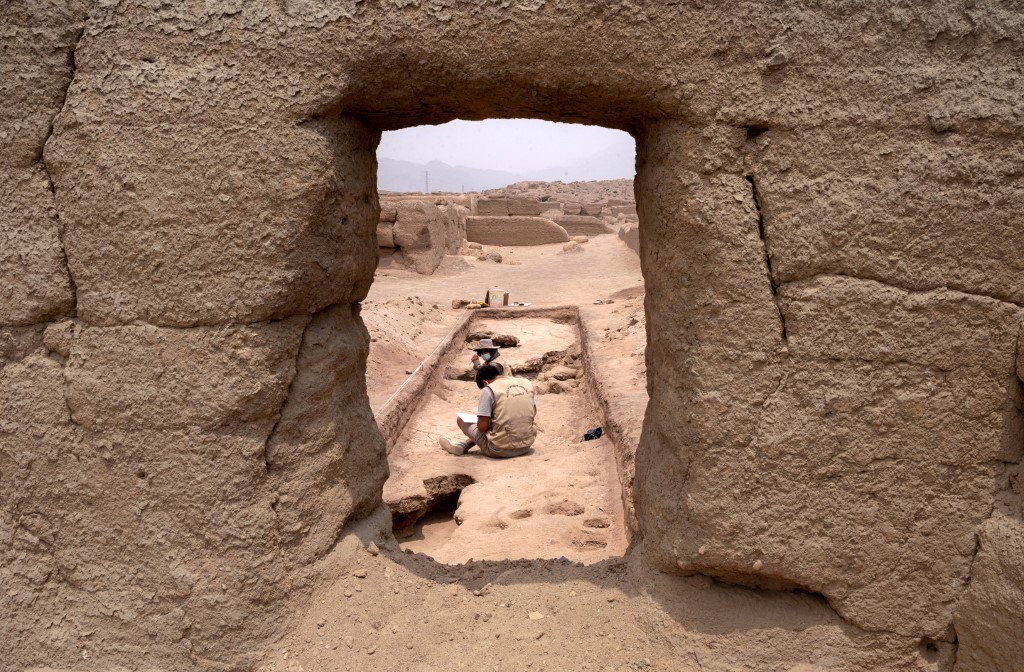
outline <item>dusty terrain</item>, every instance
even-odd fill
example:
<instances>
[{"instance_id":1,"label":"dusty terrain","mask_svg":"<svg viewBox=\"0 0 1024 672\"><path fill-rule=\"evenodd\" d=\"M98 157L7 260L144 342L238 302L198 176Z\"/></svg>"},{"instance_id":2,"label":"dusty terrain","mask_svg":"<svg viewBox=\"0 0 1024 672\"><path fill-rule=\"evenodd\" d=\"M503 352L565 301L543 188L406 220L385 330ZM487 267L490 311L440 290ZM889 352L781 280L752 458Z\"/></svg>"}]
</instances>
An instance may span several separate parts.
<instances>
[{"instance_id":1,"label":"dusty terrain","mask_svg":"<svg viewBox=\"0 0 1024 672\"><path fill-rule=\"evenodd\" d=\"M389 456L391 473L383 499L399 509L403 501L456 493L415 525L396 516L399 539L354 529L324 562L323 574L336 577L318 589L311 606L296 614L288 635L262 659L261 672L293 672L319 670L660 670L688 672L859 670L879 669L936 670L949 663L949 650L909 647L903 638L862 633L842 622L822 600L805 595L724 586L704 577L676 579L649 568L637 556L625 557L631 506L623 510L618 468L630 488L632 461L646 404L644 294L638 259L615 235L591 238L580 255L563 255L560 245L500 249L515 265L449 257L435 276L424 277L408 269L380 270L362 312L371 336L367 388L376 409L413 366L437 347L466 309L451 310L451 298L482 296L485 285L499 285L535 305L578 305L595 359L590 375L624 444L617 450L607 436L596 442L580 442L581 432L605 414L583 384L562 393L538 395L540 437L532 454L506 461L450 456L437 446L438 435L457 436L453 412L474 409L478 393L473 383L457 378L470 367L466 350L431 390ZM575 325L530 317L482 321L473 331L518 336L521 346L504 349L503 355L515 368L553 350L579 351Z\"/></svg>"},{"instance_id":2,"label":"dusty terrain","mask_svg":"<svg viewBox=\"0 0 1024 672\"><path fill-rule=\"evenodd\" d=\"M539 435L531 454L502 462L473 454L457 457L439 451L437 437L463 438L452 422L454 411L475 412L479 391L471 380L445 380L434 389L389 456L391 475L384 489L384 500L394 509L404 501L421 499L426 486L462 478L469 482L458 497L457 525L440 521L417 527L411 537L397 532L404 548L426 553L441 563L461 563L470 559L491 560L564 557L589 563L624 554L626 546L622 499L613 447L607 438L586 442L581 440L587 428L604 424L594 403L588 397L575 325L546 318L523 318L515 320L485 321L476 325L475 332L514 335L522 340L518 347L506 348L503 356L518 374L528 375L536 381ZM548 359L542 371L524 374L527 362ZM467 356L449 370L449 378L469 369Z\"/></svg>"},{"instance_id":3,"label":"dusty terrain","mask_svg":"<svg viewBox=\"0 0 1024 672\"><path fill-rule=\"evenodd\" d=\"M450 309L452 299L482 297L487 286L508 290L513 301L530 302L532 308L563 305L584 307L582 327L593 331L589 339L602 348L602 357L619 365L627 359L633 375L616 377L584 371L577 326L539 318L486 321L474 327L476 333L515 335L521 344L504 350L502 357L516 369L544 357L544 370L526 373L538 383L538 425L542 433L534 454L503 463L471 456L456 459L438 448L437 436L460 437L454 425L454 411L474 411L478 391L471 382L455 379L459 373L470 371L469 350L459 354L446 380L439 380L389 457L392 474L383 493L387 503L424 495L424 481L466 475L475 481L460 498L458 517L462 522L449 544L440 549L432 539L413 540L407 547L428 552L441 563L474 559L568 558L590 562L625 552L627 521L614 451L609 436L594 442L580 441L586 428L603 425L604 412L590 394L584 375L591 376L603 397L629 397L632 406L616 409L631 430L624 453L633 454L646 402L643 366L642 278L638 259L613 235L603 235L582 244L583 253L564 254L561 244L497 249L510 263L499 264L470 257L449 257L436 275L426 278L404 269L380 270L362 312L371 335L367 384L373 407L379 411L395 387L432 350L466 311ZM572 379L551 383L553 368L567 363L573 367ZM425 528L443 536L452 531L450 517Z\"/></svg>"}]
</instances>

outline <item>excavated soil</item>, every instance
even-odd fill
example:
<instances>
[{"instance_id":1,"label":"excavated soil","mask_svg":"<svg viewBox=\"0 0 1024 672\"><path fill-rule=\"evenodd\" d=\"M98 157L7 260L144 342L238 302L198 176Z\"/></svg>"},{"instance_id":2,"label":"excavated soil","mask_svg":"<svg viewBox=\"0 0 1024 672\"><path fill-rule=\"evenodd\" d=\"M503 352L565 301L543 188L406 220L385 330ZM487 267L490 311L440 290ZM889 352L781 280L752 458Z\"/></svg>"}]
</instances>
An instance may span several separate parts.
<instances>
[{"instance_id":1,"label":"excavated soil","mask_svg":"<svg viewBox=\"0 0 1024 672\"><path fill-rule=\"evenodd\" d=\"M487 285L500 286L533 306L577 304L583 341L579 363L586 373L573 391L538 396L541 437L533 454L505 461L450 456L436 447L436 434L456 435L453 412L473 409L476 387L460 378L470 362L461 354L439 375L392 450L385 499L395 504L419 497L432 500L433 511L396 521L400 539L377 534L385 509L350 531L318 567L326 577L310 606L296 614L284 637L261 659L260 672L296 672L320 670L549 670L728 672L745 669L772 672L949 669L951 652L892 633L869 633L846 624L821 597L724 585L702 576L680 578L652 570L635 554L622 555L632 522L631 497L632 462L647 402L645 387L643 285L637 257L615 236L601 236L584 245L584 255L560 255L561 245L502 251L515 265L449 257L432 278L397 270L380 270L362 313L372 337L367 383L376 413L421 360L435 352L466 312L450 308L452 298L477 298ZM575 354L575 326L538 318L486 320L472 329L519 336L522 345L503 354L515 366L523 366L556 340L567 355ZM579 443L580 429L599 416L615 440ZM620 508L618 473L628 507Z\"/></svg>"},{"instance_id":2,"label":"excavated soil","mask_svg":"<svg viewBox=\"0 0 1024 672\"><path fill-rule=\"evenodd\" d=\"M423 401L389 454L391 474L383 496L396 515L395 530L405 548L449 564L484 559L564 558L589 563L624 554L632 507L624 499L612 436L586 442L581 439L587 428L605 424L605 410L591 391L603 398L632 397L633 408L620 410L635 427L618 453L633 454L646 401L643 372L642 278L637 257L614 236L600 236L583 245L584 253L566 257L560 245L485 249L502 253L504 264L467 257L447 257L436 275L426 277L400 269L380 269L362 314L372 337L366 378L372 406L377 413L420 362L447 340L453 327L467 314L465 309L451 309L452 300L481 298L489 285L509 290L512 300L532 303L530 310L546 306L583 306L578 319L539 317L477 321L469 331L474 335L508 335L519 339L519 346L504 349L503 358L518 372L534 380L537 388L539 438L531 455L501 462L472 454L456 458L439 449L437 437L461 438L453 414L474 411L479 392L471 380L470 353L463 342L452 346L460 351L426 388ZM632 359L631 375L616 378L584 364L580 330L590 322L596 330L592 341L610 361ZM627 340L605 323L631 329ZM512 317L523 309L507 308Z\"/></svg>"},{"instance_id":3,"label":"excavated soil","mask_svg":"<svg viewBox=\"0 0 1024 672\"><path fill-rule=\"evenodd\" d=\"M473 559L497 560L559 557L590 563L621 555L626 547L621 490L616 471L614 449L607 436L595 441L582 441L586 428L602 424L596 404L588 398L576 324L539 317L507 320L488 320L475 325L475 332L516 336L521 345L506 349L502 357L519 373L534 379L537 387L538 437L531 454L508 460L493 460L473 452L457 458L439 449L437 437L463 438L454 425L454 411L474 412L479 392L473 381L459 380L473 371L465 357L445 372L448 379L438 381L390 454L391 475L383 495L395 517L395 532L405 549L426 554L442 563L457 564Z\"/></svg>"}]
</instances>

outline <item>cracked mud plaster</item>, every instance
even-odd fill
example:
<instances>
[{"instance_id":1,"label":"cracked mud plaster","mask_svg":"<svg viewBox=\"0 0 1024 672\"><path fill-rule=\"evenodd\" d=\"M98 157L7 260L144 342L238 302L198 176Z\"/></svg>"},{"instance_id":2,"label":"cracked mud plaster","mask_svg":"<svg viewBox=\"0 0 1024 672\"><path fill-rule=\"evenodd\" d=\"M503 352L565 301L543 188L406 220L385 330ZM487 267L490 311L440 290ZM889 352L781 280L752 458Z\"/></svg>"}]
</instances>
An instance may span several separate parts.
<instances>
[{"instance_id":1,"label":"cracked mud plaster","mask_svg":"<svg viewBox=\"0 0 1024 672\"><path fill-rule=\"evenodd\" d=\"M854 15L805 4L754 3L747 14L765 19L739 27L708 3L477 2L464 12L445 2L231 4L223 11L138 3L97 6L75 57L75 87L66 56L86 11L55 6L10 15L12 55L0 64L0 188L10 205L0 222L0 324L36 325L76 310L64 252L73 270L81 326L64 368L35 346L12 345L2 372L22 394L2 407L5 493L40 512L32 533L40 542L2 557L26 578L5 604L5 661L74 667L76 632L104 633L96 665L135 664L124 651L139 641L153 641L152 660L172 669L248 656L280 631L288 589L316 576L308 564L331 548L343 519L371 511L386 470L362 388L362 329L348 306L365 296L375 262L374 148L379 130L462 118L533 117L630 129L639 137L643 264L647 280L650 404L634 487L645 554L671 572L699 571L725 579L804 586L824 594L843 617L867 630L905 631L916 644L909 654L900 639L876 667L913 669L919 638L948 639L951 611L970 572L959 632L961 661L1015 659L1013 618L972 619L970 613L1021 613L1008 597L1021 583L1001 568L1016 533L1002 524L971 565L978 528L988 527L1007 431L1011 312L1024 302L1024 229L1012 224L1024 206L1018 57L1024 17L1006 7L958 8L867 3ZM757 203L768 226L762 240L736 196L751 193L742 173L756 175ZM747 161L738 157L751 119L764 129ZM765 72L765 56L777 48L790 65ZM777 300L782 304L789 356L782 361ZM121 594L120 619L95 596ZM257 358L239 366L231 341ZM266 593L245 584L240 575L261 576ZM63 376L77 423L67 423ZM51 619L53 638L32 628ZM136 549L129 572L122 548Z\"/></svg>"},{"instance_id":2,"label":"cracked mud plaster","mask_svg":"<svg viewBox=\"0 0 1024 672\"><path fill-rule=\"evenodd\" d=\"M760 197L757 190L757 184L753 175L748 175L745 179L750 183L753 201L757 212L759 237L764 250L765 265L773 299L778 309L783 344L788 341L787 332L786 318L778 297L778 283L773 270L772 262L764 214L762 210Z\"/></svg>"},{"instance_id":3,"label":"cracked mud plaster","mask_svg":"<svg viewBox=\"0 0 1024 672\"><path fill-rule=\"evenodd\" d=\"M76 300L74 283L69 273L63 238L64 231L45 158L45 149L52 136L55 120L63 108L75 71L74 53L82 33L81 16L54 16L42 26L33 25L34 15L21 16L18 8L12 8L10 16L5 16L9 35L41 34L43 38L19 43L7 52L9 67L0 74L0 136L0 199L9 207L3 215L3 229L0 233L0 324L24 325L44 322L60 316L74 314ZM38 95L36 100L12 86L19 67L32 62ZM74 12L74 2L69 9Z\"/></svg>"},{"instance_id":4,"label":"cracked mud plaster","mask_svg":"<svg viewBox=\"0 0 1024 672\"><path fill-rule=\"evenodd\" d=\"M60 113L64 108L70 88L73 83L76 69L75 53L84 32L84 27L78 32L70 49L68 55L70 67L70 76L57 112L50 124L49 131L43 144L38 159L39 164L45 172L49 188L54 204L54 211L58 227L58 238L63 257L63 265L68 277L70 287L72 307L70 316L74 316L77 305L77 289L68 259L67 250L64 240L65 229L60 217L59 205L56 196L56 190L46 160L46 146L52 137L55 125Z\"/></svg>"}]
</instances>

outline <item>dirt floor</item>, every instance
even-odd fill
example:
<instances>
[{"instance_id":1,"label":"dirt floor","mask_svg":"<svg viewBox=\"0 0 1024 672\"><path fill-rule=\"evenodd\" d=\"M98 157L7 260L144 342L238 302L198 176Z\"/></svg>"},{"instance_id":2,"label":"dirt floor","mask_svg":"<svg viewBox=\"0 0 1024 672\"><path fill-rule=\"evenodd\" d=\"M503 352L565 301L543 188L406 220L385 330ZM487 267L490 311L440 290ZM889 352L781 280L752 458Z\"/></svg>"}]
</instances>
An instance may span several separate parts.
<instances>
[{"instance_id":1,"label":"dirt floor","mask_svg":"<svg viewBox=\"0 0 1024 672\"><path fill-rule=\"evenodd\" d=\"M511 460L491 460L474 451L457 458L438 449L438 437L464 438L454 425L454 411L475 412L479 391L471 380L443 380L433 389L389 456L392 473L383 496L394 512L406 506L417 515L442 508L419 525L412 520L395 531L404 549L425 553L441 563L462 563L475 558L493 560L565 557L570 560L591 563L624 554L627 543L623 518L622 493L616 470L612 444L606 436L596 441L582 441L586 428L602 424L593 401L588 398L586 385L581 383L579 336L575 326L538 317L512 320L492 320L478 324L473 331L516 336L522 345L506 349L501 357L521 372L525 363L547 360L542 371L528 374L537 381L538 438L530 454ZM473 371L465 357L452 368L449 377Z\"/></svg>"},{"instance_id":2,"label":"dirt floor","mask_svg":"<svg viewBox=\"0 0 1024 672\"><path fill-rule=\"evenodd\" d=\"M460 563L472 559L505 560L558 557L589 563L623 555L628 543L622 493L613 446L608 437L586 443L581 439L587 428L603 425L603 415L584 378L578 325L541 318L486 321L474 327L474 332L515 336L520 344L504 350L502 358L520 372L526 363L545 359L544 370L525 374L537 383L538 427L540 434L532 454L507 461L496 461L472 454L456 458L439 449L438 437L462 438L454 422L455 411L474 412L479 391L469 379L471 351L459 356L445 379L436 382L389 456L392 476L385 488L385 499L395 511L403 506L413 512L409 521L397 521L403 548L426 554L441 563ZM585 305L597 329L596 340L615 351L605 356L634 360L630 376L611 380L610 385L625 394L640 392L630 414L637 427L636 441L646 399L642 360L645 336L642 321L642 278L637 257L612 234L592 238L581 253L563 254L562 244L531 247L499 248L505 264L468 257L448 257L437 274L425 277L403 269L381 269L362 312L372 337L367 379L372 406L379 411L403 378L438 346L467 311L451 309L452 299L482 297L488 285L509 290L513 301L531 302L532 306Z\"/></svg>"},{"instance_id":3,"label":"dirt floor","mask_svg":"<svg viewBox=\"0 0 1024 672\"><path fill-rule=\"evenodd\" d=\"M453 412L473 410L477 394L473 383L457 379L469 358L457 361L433 387L393 449L385 498L397 503L408 497L435 497L437 509L422 520L397 520L403 539L375 532L392 519L386 507L350 529L317 571L327 578L296 614L288 633L261 661L261 672L340 670L662 670L694 672L789 672L948 669L950 662L893 633L868 633L849 626L821 598L800 593L757 590L719 584L705 577L672 577L644 567L639 554L626 552L626 531L632 511L621 509L613 448L609 440L581 443L576 437L602 410L583 384L538 398L541 437L533 454L507 461L451 456L436 447L437 434L455 435ZM363 311L372 339L367 381L375 412L465 314L450 307L453 298L477 298L487 286L501 286L515 299L539 305L579 304L581 326L595 360L589 374L608 414L606 420L624 440L617 457L621 467L635 449L646 404L642 278L637 256L612 234L588 241L582 254L561 254L561 245L500 250L511 265L450 256L434 277L401 270L380 270ZM494 330L519 336L523 344L504 353L515 368L549 347L573 355L578 337L575 326L530 319L499 321ZM629 491L628 468L622 485Z\"/></svg>"}]
</instances>

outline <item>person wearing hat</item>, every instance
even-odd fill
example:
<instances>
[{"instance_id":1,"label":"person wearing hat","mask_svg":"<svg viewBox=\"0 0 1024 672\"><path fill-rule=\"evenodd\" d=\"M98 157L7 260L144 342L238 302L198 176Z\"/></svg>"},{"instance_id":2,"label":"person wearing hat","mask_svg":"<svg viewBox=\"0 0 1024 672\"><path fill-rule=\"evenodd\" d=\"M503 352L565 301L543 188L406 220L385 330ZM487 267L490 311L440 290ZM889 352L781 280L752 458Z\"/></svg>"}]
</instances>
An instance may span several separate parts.
<instances>
[{"instance_id":1,"label":"person wearing hat","mask_svg":"<svg viewBox=\"0 0 1024 672\"><path fill-rule=\"evenodd\" d=\"M509 458L524 455L531 449L537 434L535 423L536 407L533 386L529 380L502 375L496 367L486 363L478 370L477 383L481 390L475 423L468 418L457 417L457 425L467 439L454 441L444 437L439 438L440 447L451 454L458 456L464 455L474 446L478 446L483 455L494 458Z\"/></svg>"},{"instance_id":2,"label":"person wearing hat","mask_svg":"<svg viewBox=\"0 0 1024 672\"><path fill-rule=\"evenodd\" d=\"M503 361L498 361L500 354L500 346L495 343L493 339L485 338L469 345L469 349L474 351L471 360L474 370L478 370L483 366L489 364L497 368L500 374L506 376L513 376L512 368Z\"/></svg>"}]
</instances>

